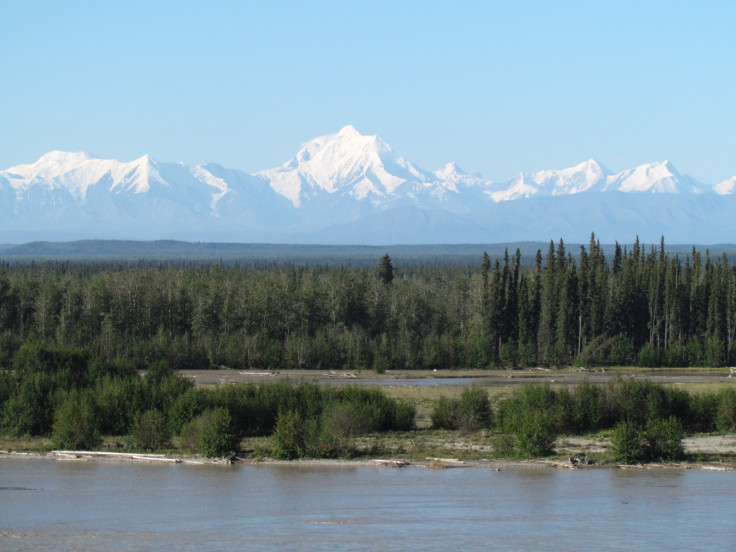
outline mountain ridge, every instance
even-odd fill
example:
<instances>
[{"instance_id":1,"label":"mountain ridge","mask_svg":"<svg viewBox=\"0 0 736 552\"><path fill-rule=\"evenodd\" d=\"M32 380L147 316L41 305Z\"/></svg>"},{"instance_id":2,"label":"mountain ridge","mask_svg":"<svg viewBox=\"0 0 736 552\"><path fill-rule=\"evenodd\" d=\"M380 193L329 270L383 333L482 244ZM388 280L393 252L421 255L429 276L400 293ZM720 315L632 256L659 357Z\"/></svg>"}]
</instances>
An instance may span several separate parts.
<instances>
[{"instance_id":1,"label":"mountain ridge","mask_svg":"<svg viewBox=\"0 0 736 552\"><path fill-rule=\"evenodd\" d=\"M540 240L553 236L580 238L581 232L621 232L622 239L641 229L642 233L660 230L691 231L701 237L712 234L715 241L730 241L735 235L721 235L736 229L724 209L736 195L736 176L710 187L679 173L670 161L648 163L614 174L593 158L572 167L520 174L505 181L493 182L450 163L435 171L428 171L401 157L377 135L364 136L349 124L338 132L314 138L303 145L296 155L279 167L248 173L214 164L192 165L159 161L147 154L129 162L101 158L82 152L50 151L32 164L18 165L0 172L0 241L30 241L50 236L72 239L99 237L133 239L223 239L310 242L322 240L344 243L349 235L358 243L372 239L400 243L415 240L441 242L486 241L502 234L506 241L514 241L513 233ZM589 213L600 213L598 219L590 221ZM673 196L687 197L688 201L676 201ZM702 211L712 209L710 218Z\"/></svg>"}]
</instances>

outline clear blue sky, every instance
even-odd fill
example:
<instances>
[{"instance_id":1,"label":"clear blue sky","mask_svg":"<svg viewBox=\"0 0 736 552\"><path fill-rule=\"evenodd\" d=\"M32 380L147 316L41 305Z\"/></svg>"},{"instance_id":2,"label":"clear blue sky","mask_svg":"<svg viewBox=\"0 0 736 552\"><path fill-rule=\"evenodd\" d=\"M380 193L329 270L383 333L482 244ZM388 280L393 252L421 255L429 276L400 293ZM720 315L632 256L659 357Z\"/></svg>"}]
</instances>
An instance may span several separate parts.
<instances>
[{"instance_id":1,"label":"clear blue sky","mask_svg":"<svg viewBox=\"0 0 736 552\"><path fill-rule=\"evenodd\" d=\"M616 172L646 162L671 160L679 170L712 185L736 174L736 1L445 1L154 1L0 0L0 169L33 161L49 150L80 151L127 162L146 153L162 161L211 162L251 171L275 167L290 159L305 141L352 123L362 134L378 134L400 155L431 171L450 161L493 180L506 179L521 171L568 167L592 157Z\"/></svg>"}]
</instances>

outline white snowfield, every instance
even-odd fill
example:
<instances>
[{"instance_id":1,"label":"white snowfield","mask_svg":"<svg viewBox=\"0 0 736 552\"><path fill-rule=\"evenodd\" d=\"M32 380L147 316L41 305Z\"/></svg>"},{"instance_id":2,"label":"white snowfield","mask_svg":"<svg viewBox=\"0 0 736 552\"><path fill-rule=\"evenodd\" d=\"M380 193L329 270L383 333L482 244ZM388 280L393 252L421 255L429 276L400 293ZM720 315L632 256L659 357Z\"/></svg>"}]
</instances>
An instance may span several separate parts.
<instances>
[{"instance_id":1,"label":"white snowfield","mask_svg":"<svg viewBox=\"0 0 736 552\"><path fill-rule=\"evenodd\" d=\"M678 172L670 161L647 164L613 174L593 158L569 168L525 173L498 183L465 172L452 162L433 172L422 169L393 152L390 146L376 136L364 136L349 124L338 132L308 141L293 158L280 167L249 174L212 164L192 166L157 161L147 154L131 162L97 158L85 153L49 152L34 163L15 166L0 172L0 242L24 239L45 239L93 236L151 239L163 237L242 240L251 237L268 241L292 241L298 236L330 241L364 237L393 236L396 242L409 242L416 237L444 241L486 241L501 233L504 239L547 239L563 234L576 234L626 225L635 233L640 222L643 234L653 230L666 235L669 223L682 227L683 220L701 224L714 200L700 200L702 206L694 210L683 201L647 199L638 196L663 196L704 197L733 196L736 189L736 176L710 187ZM665 201L669 220L658 220L653 207ZM524 231L512 238L516 218ZM736 234L715 241L736 241ZM572 226L577 211L580 229ZM564 204L559 202L571 196L581 196ZM598 213L591 221L584 214ZM419 229L423 226L434 230L428 233Z\"/></svg>"}]
</instances>

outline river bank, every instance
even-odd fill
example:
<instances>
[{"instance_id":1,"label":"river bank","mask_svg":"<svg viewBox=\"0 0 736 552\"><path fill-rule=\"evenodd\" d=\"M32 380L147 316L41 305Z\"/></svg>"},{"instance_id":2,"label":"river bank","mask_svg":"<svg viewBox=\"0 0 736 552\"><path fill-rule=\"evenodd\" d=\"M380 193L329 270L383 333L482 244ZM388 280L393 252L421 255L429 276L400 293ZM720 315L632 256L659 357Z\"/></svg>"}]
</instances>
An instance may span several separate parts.
<instances>
[{"instance_id":1,"label":"river bank","mask_svg":"<svg viewBox=\"0 0 736 552\"><path fill-rule=\"evenodd\" d=\"M234 455L228 458L211 458L180 454L155 454L127 452L54 450L48 451L27 452L0 450L0 461L5 458L69 462L140 463L165 463L195 465L219 465L242 464L291 466L353 467L364 466L391 468L414 467L436 469L459 468L482 468L499 470L512 467L530 467L562 469L694 469L724 471L736 471L736 435L707 435L691 436L682 440L687 462L652 463L641 465L622 465L605 459L610 445L610 439L604 436L566 437L558 439L556 446L556 456L531 460L491 458L492 453L491 444L483 444L478 435L460 435L447 433L439 436L416 435L414 439L425 439L421 442L396 439L392 446L410 447L409 454L393 452L376 457L365 455L350 459L315 459L279 460L255 454ZM440 456L420 456L423 450L444 453ZM418 446L424 447L420 449L411 449Z\"/></svg>"}]
</instances>

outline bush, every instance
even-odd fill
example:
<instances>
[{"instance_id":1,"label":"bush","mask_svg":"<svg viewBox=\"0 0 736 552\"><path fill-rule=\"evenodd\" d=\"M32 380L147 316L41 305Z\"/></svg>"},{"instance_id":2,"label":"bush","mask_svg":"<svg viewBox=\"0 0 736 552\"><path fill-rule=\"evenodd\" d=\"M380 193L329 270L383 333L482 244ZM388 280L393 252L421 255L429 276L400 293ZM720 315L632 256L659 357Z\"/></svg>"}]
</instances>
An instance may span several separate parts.
<instances>
[{"instance_id":1,"label":"bush","mask_svg":"<svg viewBox=\"0 0 736 552\"><path fill-rule=\"evenodd\" d=\"M336 403L327 407L322 414L319 425L316 420L305 424L305 455L309 455L322 458L327 458L353 456L355 449L353 436L372 431L372 423L369 416L353 405Z\"/></svg>"},{"instance_id":2,"label":"bush","mask_svg":"<svg viewBox=\"0 0 736 552\"><path fill-rule=\"evenodd\" d=\"M516 389L512 395L500 404L499 415L499 425L504 432L513 436L513 448L515 455L526 457L534 457L547 456L553 453L557 432L562 431L567 425L566 419L570 398L567 392L563 395L556 392L547 384L543 385L527 384L520 388Z\"/></svg>"},{"instance_id":3,"label":"bush","mask_svg":"<svg viewBox=\"0 0 736 552\"><path fill-rule=\"evenodd\" d=\"M494 456L498 458L508 458L517 456L516 439L514 435L506 434L501 434L493 437L492 442Z\"/></svg>"},{"instance_id":4,"label":"bush","mask_svg":"<svg viewBox=\"0 0 736 552\"><path fill-rule=\"evenodd\" d=\"M584 380L573 392L571 396L571 410L569 414L572 432L583 433L600 430L604 425L606 414L606 406L604 396L600 388L592 384L588 380Z\"/></svg>"},{"instance_id":5,"label":"bush","mask_svg":"<svg viewBox=\"0 0 736 552\"><path fill-rule=\"evenodd\" d=\"M306 426L299 413L293 410L281 411L277 417L276 426L272 437L273 441L272 455L277 459L290 460L302 457L306 455L307 450L305 434L306 432Z\"/></svg>"},{"instance_id":6,"label":"bush","mask_svg":"<svg viewBox=\"0 0 736 552\"><path fill-rule=\"evenodd\" d=\"M133 432L134 437L138 446L145 450L154 450L168 446L170 437L165 416L157 410L149 410L141 415L135 425Z\"/></svg>"},{"instance_id":7,"label":"bush","mask_svg":"<svg viewBox=\"0 0 736 552\"><path fill-rule=\"evenodd\" d=\"M499 413L499 424L506 433L516 433L529 415L539 413L551 427L554 431L561 432L565 430L569 424L567 420L569 413L569 395L555 392L548 384L526 384L514 391L512 395L500 404Z\"/></svg>"},{"instance_id":8,"label":"bush","mask_svg":"<svg viewBox=\"0 0 736 552\"><path fill-rule=\"evenodd\" d=\"M364 410L351 404L337 403L327 407L323 412L321 418L323 432L328 435L342 440L347 439L360 434L368 433L375 430L370 416L366 414Z\"/></svg>"},{"instance_id":9,"label":"bush","mask_svg":"<svg viewBox=\"0 0 736 552\"><path fill-rule=\"evenodd\" d=\"M643 428L649 420L664 419L674 416L682 420L689 419L691 398L687 392L677 389L671 389L659 384L644 380L630 379L626 380L620 380L611 388L609 397L611 409L610 415L613 420L629 421Z\"/></svg>"},{"instance_id":10,"label":"bush","mask_svg":"<svg viewBox=\"0 0 736 552\"><path fill-rule=\"evenodd\" d=\"M489 428L492 423L492 410L487 391L476 385L464 389L457 406L458 422L459 428L466 431L472 431L483 428Z\"/></svg>"},{"instance_id":11,"label":"bush","mask_svg":"<svg viewBox=\"0 0 736 552\"><path fill-rule=\"evenodd\" d=\"M532 458L548 456L554 453L555 435L554 425L552 420L546 413L529 411L522 416L521 422L514 431L515 440L515 447L522 456Z\"/></svg>"},{"instance_id":12,"label":"bush","mask_svg":"<svg viewBox=\"0 0 736 552\"><path fill-rule=\"evenodd\" d=\"M656 367L661 365L661 361L659 351L654 347L650 345L646 345L639 351L638 365L646 367Z\"/></svg>"},{"instance_id":13,"label":"bush","mask_svg":"<svg viewBox=\"0 0 736 552\"><path fill-rule=\"evenodd\" d=\"M717 419L719 411L721 399L720 394L712 393L695 394L691 398L691 417L688 425L689 429L698 432L711 432L717 430Z\"/></svg>"},{"instance_id":14,"label":"bush","mask_svg":"<svg viewBox=\"0 0 736 552\"><path fill-rule=\"evenodd\" d=\"M124 435L130 432L134 425L135 420L144 408L144 385L140 379L116 378L109 376L104 376L97 381L94 388L97 411L99 419L100 431L104 434Z\"/></svg>"},{"instance_id":15,"label":"bush","mask_svg":"<svg viewBox=\"0 0 736 552\"><path fill-rule=\"evenodd\" d=\"M394 429L398 431L408 431L415 428L416 408L408 402L399 400L395 404L395 418Z\"/></svg>"},{"instance_id":16,"label":"bush","mask_svg":"<svg viewBox=\"0 0 736 552\"><path fill-rule=\"evenodd\" d=\"M55 411L52 435L51 437L54 447L58 449L93 449L100 443L100 439L97 424L97 416L91 398L86 394L74 392L68 395Z\"/></svg>"},{"instance_id":17,"label":"bush","mask_svg":"<svg viewBox=\"0 0 736 552\"><path fill-rule=\"evenodd\" d=\"M205 411L208 405L205 394L207 392L197 388L192 388L178 396L169 409L169 429L172 434L176 435L181 433L184 428Z\"/></svg>"},{"instance_id":18,"label":"bush","mask_svg":"<svg viewBox=\"0 0 736 552\"><path fill-rule=\"evenodd\" d=\"M50 397L54 387L53 378L47 374L4 374L7 397L0 412L0 431L14 436L31 435L46 435L51 432L53 421L53 408Z\"/></svg>"},{"instance_id":19,"label":"bush","mask_svg":"<svg viewBox=\"0 0 736 552\"><path fill-rule=\"evenodd\" d=\"M645 435L647 450L647 455L650 460L672 461L681 459L684 455L684 449L682 444L683 430L679 421L674 416L667 419L652 420L648 423L646 428Z\"/></svg>"},{"instance_id":20,"label":"bush","mask_svg":"<svg viewBox=\"0 0 736 552\"><path fill-rule=\"evenodd\" d=\"M646 457L646 451L644 439L640 428L634 423L630 421L622 421L615 428L611 439L613 447L614 458L617 462L625 464L638 464L644 462Z\"/></svg>"},{"instance_id":21,"label":"bush","mask_svg":"<svg viewBox=\"0 0 736 552\"><path fill-rule=\"evenodd\" d=\"M732 389L726 389L719 393L719 399L717 413L715 419L715 424L719 432L725 433L734 431L736 428L736 390Z\"/></svg>"},{"instance_id":22,"label":"bush","mask_svg":"<svg viewBox=\"0 0 736 552\"><path fill-rule=\"evenodd\" d=\"M617 462L628 464L637 464L655 461L668 461L677 460L683 457L684 451L682 444L683 431L680 423L674 416L667 419L660 419L649 421L644 428L630 421L625 421L618 424L614 430L612 438L614 457Z\"/></svg>"},{"instance_id":23,"label":"bush","mask_svg":"<svg viewBox=\"0 0 736 552\"><path fill-rule=\"evenodd\" d=\"M706 353L707 365L713 367L717 367L726 365L727 359L726 344L715 336L711 336L707 343Z\"/></svg>"},{"instance_id":24,"label":"bush","mask_svg":"<svg viewBox=\"0 0 736 552\"><path fill-rule=\"evenodd\" d=\"M208 457L222 457L233 453L237 446L237 439L231 427L231 416L226 409L218 407L204 412L192 421L185 430L185 443L190 450Z\"/></svg>"},{"instance_id":25,"label":"bush","mask_svg":"<svg viewBox=\"0 0 736 552\"><path fill-rule=\"evenodd\" d=\"M441 395L436 403L431 415L432 427L436 429L443 429L452 430L457 429L458 425L459 405L459 401Z\"/></svg>"}]
</instances>

